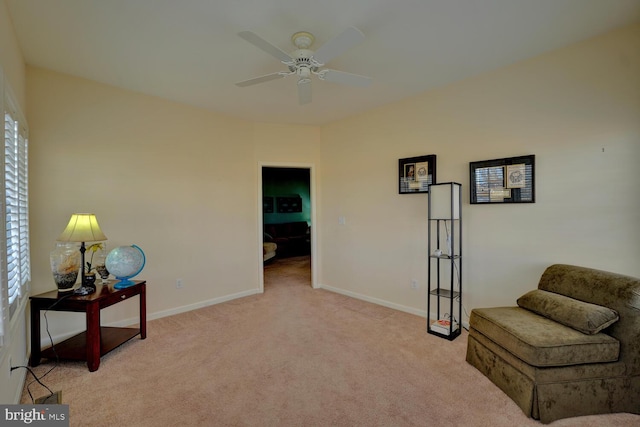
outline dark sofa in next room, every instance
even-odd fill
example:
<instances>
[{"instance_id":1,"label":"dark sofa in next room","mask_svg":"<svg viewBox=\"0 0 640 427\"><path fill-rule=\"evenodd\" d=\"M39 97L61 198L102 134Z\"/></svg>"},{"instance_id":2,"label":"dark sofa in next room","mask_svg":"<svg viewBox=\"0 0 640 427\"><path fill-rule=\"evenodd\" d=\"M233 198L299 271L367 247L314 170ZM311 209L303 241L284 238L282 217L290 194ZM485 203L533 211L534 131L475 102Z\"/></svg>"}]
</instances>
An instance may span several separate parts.
<instances>
[{"instance_id":1,"label":"dark sofa in next room","mask_svg":"<svg viewBox=\"0 0 640 427\"><path fill-rule=\"evenodd\" d=\"M264 224L264 242L273 242L277 244L276 257L284 257L305 255L310 253L310 227L306 221L291 222L275 224Z\"/></svg>"}]
</instances>

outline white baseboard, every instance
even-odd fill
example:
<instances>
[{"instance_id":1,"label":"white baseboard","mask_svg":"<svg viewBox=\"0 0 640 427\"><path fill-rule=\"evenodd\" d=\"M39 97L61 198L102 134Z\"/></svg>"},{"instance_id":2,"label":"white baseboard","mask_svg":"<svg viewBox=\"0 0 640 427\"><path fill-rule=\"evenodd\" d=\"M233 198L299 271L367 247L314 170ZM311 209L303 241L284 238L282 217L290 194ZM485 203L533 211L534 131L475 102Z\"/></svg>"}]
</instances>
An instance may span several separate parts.
<instances>
[{"instance_id":1,"label":"white baseboard","mask_svg":"<svg viewBox=\"0 0 640 427\"><path fill-rule=\"evenodd\" d=\"M420 316L426 318L426 311L402 305L384 300L365 295L342 289L329 286L324 284L320 284L320 288L351 297L376 304L397 310Z\"/></svg>"},{"instance_id":2,"label":"white baseboard","mask_svg":"<svg viewBox=\"0 0 640 427\"><path fill-rule=\"evenodd\" d=\"M358 299L373 303L390 308L416 315L417 315L426 319L427 315L426 310L423 310L405 306L399 304L376 298L350 291L330 286L321 283L318 287L323 289ZM468 321L463 320L462 323L463 328L469 329ZM436 314L431 312L430 318L435 320Z\"/></svg>"},{"instance_id":3,"label":"white baseboard","mask_svg":"<svg viewBox=\"0 0 640 427\"><path fill-rule=\"evenodd\" d=\"M27 373L27 369L17 369L13 371L15 375L19 375L18 383L23 386L15 390L15 395L13 403L19 405L22 397L22 392L24 388L24 385L26 381ZM23 361L22 366L29 366L29 360L27 359Z\"/></svg>"},{"instance_id":4,"label":"white baseboard","mask_svg":"<svg viewBox=\"0 0 640 427\"><path fill-rule=\"evenodd\" d=\"M217 304L244 297L260 293L259 289L253 289L244 291L191 304L166 310L164 310L147 315L147 321L170 316ZM124 327L139 323L139 317L135 317L133 318L127 319L110 324L109 326Z\"/></svg>"}]
</instances>

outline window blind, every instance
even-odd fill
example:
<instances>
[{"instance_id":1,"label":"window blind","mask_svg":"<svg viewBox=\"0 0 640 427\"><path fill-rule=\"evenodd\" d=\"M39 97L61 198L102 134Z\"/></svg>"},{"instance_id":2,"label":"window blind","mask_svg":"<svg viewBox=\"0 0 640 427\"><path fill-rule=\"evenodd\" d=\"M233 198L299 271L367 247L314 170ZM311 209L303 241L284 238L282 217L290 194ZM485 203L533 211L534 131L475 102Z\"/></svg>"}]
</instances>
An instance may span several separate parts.
<instances>
[{"instance_id":1,"label":"window blind","mask_svg":"<svg viewBox=\"0 0 640 427\"><path fill-rule=\"evenodd\" d=\"M17 212L18 201L17 190L18 177L17 150L18 143L17 132L17 123L10 111L5 110L5 127L4 174L5 208L6 268L8 291L8 303L12 312L15 308L17 300L20 295L19 268L19 224Z\"/></svg>"},{"instance_id":2,"label":"window blind","mask_svg":"<svg viewBox=\"0 0 640 427\"><path fill-rule=\"evenodd\" d=\"M30 282L30 269L28 211L28 130L8 92L5 87L4 106L4 128L3 183L4 197L2 201L2 215L5 226L4 238L0 239L2 256L0 260L3 300L1 305L3 325L0 325L0 334L6 333L7 322L13 315L17 309L22 296L26 295Z\"/></svg>"}]
</instances>

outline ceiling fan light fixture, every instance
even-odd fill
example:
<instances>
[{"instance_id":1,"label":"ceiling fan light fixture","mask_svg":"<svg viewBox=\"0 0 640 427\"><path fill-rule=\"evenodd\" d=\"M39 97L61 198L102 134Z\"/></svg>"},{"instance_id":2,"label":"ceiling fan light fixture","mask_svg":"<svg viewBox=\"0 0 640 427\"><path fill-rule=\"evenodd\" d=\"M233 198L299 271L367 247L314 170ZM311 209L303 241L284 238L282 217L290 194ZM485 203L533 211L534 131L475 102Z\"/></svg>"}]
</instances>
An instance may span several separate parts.
<instances>
[{"instance_id":1,"label":"ceiling fan light fixture","mask_svg":"<svg viewBox=\"0 0 640 427\"><path fill-rule=\"evenodd\" d=\"M293 34L291 39L294 45L299 49L308 49L312 45L315 40L315 38L311 33L302 31L297 33Z\"/></svg>"},{"instance_id":2,"label":"ceiling fan light fixture","mask_svg":"<svg viewBox=\"0 0 640 427\"><path fill-rule=\"evenodd\" d=\"M310 68L303 66L302 66L297 69L297 74L302 78L308 78L311 76L311 72Z\"/></svg>"}]
</instances>

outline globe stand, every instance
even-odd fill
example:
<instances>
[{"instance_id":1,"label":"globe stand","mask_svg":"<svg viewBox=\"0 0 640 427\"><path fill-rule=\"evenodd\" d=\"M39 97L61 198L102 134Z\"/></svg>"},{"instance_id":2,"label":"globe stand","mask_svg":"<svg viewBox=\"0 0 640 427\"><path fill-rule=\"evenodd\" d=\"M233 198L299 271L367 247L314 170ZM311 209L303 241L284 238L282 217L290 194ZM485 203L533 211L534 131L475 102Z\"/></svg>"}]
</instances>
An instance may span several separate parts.
<instances>
[{"instance_id":1,"label":"globe stand","mask_svg":"<svg viewBox=\"0 0 640 427\"><path fill-rule=\"evenodd\" d=\"M134 281L130 280L131 275L130 277L116 277L116 279L120 281L115 284L114 283L114 288L117 289L124 289L134 285L135 283Z\"/></svg>"}]
</instances>

